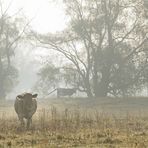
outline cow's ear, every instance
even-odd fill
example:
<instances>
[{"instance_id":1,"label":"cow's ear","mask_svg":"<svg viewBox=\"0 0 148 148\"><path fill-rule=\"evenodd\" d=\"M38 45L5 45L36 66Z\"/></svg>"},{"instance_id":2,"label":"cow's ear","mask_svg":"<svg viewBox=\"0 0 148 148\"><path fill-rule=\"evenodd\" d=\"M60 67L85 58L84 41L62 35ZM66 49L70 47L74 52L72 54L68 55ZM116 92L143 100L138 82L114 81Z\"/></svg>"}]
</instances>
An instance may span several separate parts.
<instances>
[{"instance_id":1,"label":"cow's ear","mask_svg":"<svg viewBox=\"0 0 148 148\"><path fill-rule=\"evenodd\" d=\"M31 96L34 98L36 98L38 95L39 94L35 94Z\"/></svg>"},{"instance_id":2,"label":"cow's ear","mask_svg":"<svg viewBox=\"0 0 148 148\"><path fill-rule=\"evenodd\" d=\"M23 98L23 96L21 95L16 96L19 98Z\"/></svg>"}]
</instances>

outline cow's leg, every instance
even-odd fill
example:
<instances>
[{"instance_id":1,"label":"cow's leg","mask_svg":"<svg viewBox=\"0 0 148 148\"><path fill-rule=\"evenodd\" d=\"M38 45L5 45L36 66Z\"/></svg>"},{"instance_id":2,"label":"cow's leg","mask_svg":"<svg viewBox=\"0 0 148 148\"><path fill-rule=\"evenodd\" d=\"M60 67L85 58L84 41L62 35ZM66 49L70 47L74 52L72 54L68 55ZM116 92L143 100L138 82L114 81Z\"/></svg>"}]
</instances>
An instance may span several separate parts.
<instances>
[{"instance_id":1,"label":"cow's leg","mask_svg":"<svg viewBox=\"0 0 148 148\"><path fill-rule=\"evenodd\" d=\"M28 118L27 121L27 129L29 129L30 125L31 123L32 125L32 118Z\"/></svg>"},{"instance_id":2,"label":"cow's leg","mask_svg":"<svg viewBox=\"0 0 148 148\"><path fill-rule=\"evenodd\" d=\"M19 116L19 119L21 123L21 127L24 127L25 126L25 122L23 117L21 116Z\"/></svg>"}]
</instances>

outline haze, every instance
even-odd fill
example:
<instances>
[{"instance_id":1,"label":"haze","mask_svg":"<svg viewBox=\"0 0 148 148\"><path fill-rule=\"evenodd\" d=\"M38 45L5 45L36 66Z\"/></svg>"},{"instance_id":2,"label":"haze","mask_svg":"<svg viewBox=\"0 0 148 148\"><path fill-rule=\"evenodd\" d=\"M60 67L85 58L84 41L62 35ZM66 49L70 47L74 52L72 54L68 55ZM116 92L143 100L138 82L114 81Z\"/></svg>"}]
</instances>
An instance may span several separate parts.
<instances>
[{"instance_id":1,"label":"haze","mask_svg":"<svg viewBox=\"0 0 148 148\"><path fill-rule=\"evenodd\" d=\"M12 147L16 148L25 147L44 148L53 147L70 148L81 147L95 148L109 147L144 148L148 147L148 0L4 0L0 0L0 147Z\"/></svg>"},{"instance_id":2,"label":"haze","mask_svg":"<svg viewBox=\"0 0 148 148\"><path fill-rule=\"evenodd\" d=\"M53 89L62 87L67 88L77 89L79 93L77 95L82 92L87 96L99 97L114 96L114 97L129 96L146 95L147 91L147 77L148 73L147 68L147 15L146 11L147 7L147 3L143 2L122 0L120 1L96 1L96 3L93 1L74 0L70 1L64 0L49 0L3 0L1 3L1 17L2 21L1 28L4 34L1 35L2 45L2 56L1 60L2 64L1 89L2 96L13 99L17 93L27 91L36 91L43 95L47 94Z\"/></svg>"},{"instance_id":3,"label":"haze","mask_svg":"<svg viewBox=\"0 0 148 148\"><path fill-rule=\"evenodd\" d=\"M66 18L65 13L62 2L61 0L56 1L42 0L5 0L3 1L4 7L4 9L8 7L9 6L10 8L8 12L11 15L15 14L16 12L20 10L20 15L24 15L28 20L29 22L31 19L30 25L32 29L38 32L43 34L46 33L55 33L55 32L63 30L66 26ZM35 51L29 52L32 47L28 45L27 48L23 46L15 50L17 51L14 58L14 62L17 66L20 72L19 79L19 83L15 89L6 97L10 98L14 98L17 93L25 91L31 91L37 80L37 78L36 74L42 62L40 61L46 56L47 52L42 49L36 49Z\"/></svg>"}]
</instances>

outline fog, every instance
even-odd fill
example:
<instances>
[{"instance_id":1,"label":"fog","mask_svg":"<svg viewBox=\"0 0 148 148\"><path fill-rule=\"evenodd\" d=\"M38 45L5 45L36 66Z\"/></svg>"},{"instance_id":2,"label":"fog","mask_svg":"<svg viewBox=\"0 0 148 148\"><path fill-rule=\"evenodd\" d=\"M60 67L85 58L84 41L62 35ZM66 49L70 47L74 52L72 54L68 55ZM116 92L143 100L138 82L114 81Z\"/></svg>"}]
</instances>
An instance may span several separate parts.
<instances>
[{"instance_id":1,"label":"fog","mask_svg":"<svg viewBox=\"0 0 148 148\"><path fill-rule=\"evenodd\" d=\"M50 147L128 147L148 147L148 46L148 0L47 0L0 0L0 147Z\"/></svg>"},{"instance_id":2,"label":"fog","mask_svg":"<svg viewBox=\"0 0 148 148\"><path fill-rule=\"evenodd\" d=\"M141 6L137 1L130 2L126 1L113 1L112 4L113 9L111 9L109 1L95 2L66 1L58 0L54 1L44 0L12 0L1 1L1 26L5 31L1 32L2 39L0 63L1 68L0 79L1 84L0 93L3 97L7 96L8 99L12 99L21 92L41 91L38 93L48 94L49 90L59 87L75 89L86 94L86 96L91 97L93 96L98 97L115 96L113 97L147 95L147 77L148 73L147 64L147 22L147 12L142 9L146 7L145 3L141 3ZM6 27L2 27L4 23ZM123 10L121 5L123 5ZM129 6L134 5L134 7Z\"/></svg>"},{"instance_id":3,"label":"fog","mask_svg":"<svg viewBox=\"0 0 148 148\"><path fill-rule=\"evenodd\" d=\"M55 1L56 2L45 0L37 0L39 1L33 0L16 0L12 1L10 0L6 0L3 4L5 9L10 6L9 11L9 15L13 15L14 14L18 11L20 11L20 16L25 16L28 21L30 26L33 30L43 34L50 33L54 33L58 31L60 31L64 29L66 25L66 20L63 7L61 0ZM14 87L13 91L7 95L8 100L9 99L14 99L16 95L20 93L21 92L32 92L34 86L37 80L37 74L43 62L46 61L46 58L52 56L52 53L46 52L48 51L43 48L32 47L29 42L24 44L23 46L24 43L15 49L15 55L12 59L13 64L14 64L19 71L19 77L16 84L16 87Z\"/></svg>"},{"instance_id":4,"label":"fog","mask_svg":"<svg viewBox=\"0 0 148 148\"><path fill-rule=\"evenodd\" d=\"M16 48L16 53L13 59L14 64L15 64L19 71L18 83L17 81L16 86L13 90L7 97L7 98L12 99L10 98L14 99L17 93L18 95L21 92L32 92L32 88L33 88L37 79L37 70L38 72L40 65L41 67L41 61L40 56L42 56L42 54L41 52L39 56L37 52L39 52L38 50L30 52L30 47L26 48L26 45L24 49L23 45L21 48L17 49Z\"/></svg>"}]
</instances>

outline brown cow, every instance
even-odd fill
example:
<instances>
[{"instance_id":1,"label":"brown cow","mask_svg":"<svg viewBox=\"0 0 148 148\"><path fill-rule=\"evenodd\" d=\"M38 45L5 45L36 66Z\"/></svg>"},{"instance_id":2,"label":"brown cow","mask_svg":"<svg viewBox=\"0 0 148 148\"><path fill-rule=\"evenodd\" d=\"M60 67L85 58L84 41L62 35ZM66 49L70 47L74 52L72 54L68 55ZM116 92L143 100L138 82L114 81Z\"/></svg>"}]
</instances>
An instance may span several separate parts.
<instances>
[{"instance_id":1,"label":"brown cow","mask_svg":"<svg viewBox=\"0 0 148 148\"><path fill-rule=\"evenodd\" d=\"M30 126L31 121L32 123L32 117L33 115L36 111L37 107L37 102L35 98L37 97L37 94L32 95L31 93L24 93L22 94L17 96L15 102L14 107L20 121L22 126L24 127L25 126L24 117L27 121L27 130Z\"/></svg>"}]
</instances>

